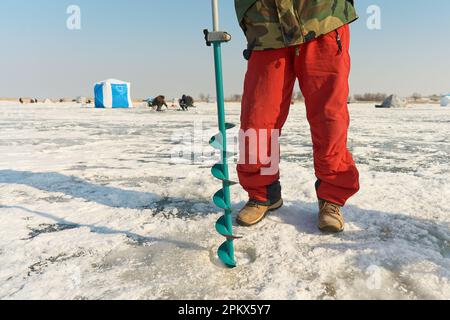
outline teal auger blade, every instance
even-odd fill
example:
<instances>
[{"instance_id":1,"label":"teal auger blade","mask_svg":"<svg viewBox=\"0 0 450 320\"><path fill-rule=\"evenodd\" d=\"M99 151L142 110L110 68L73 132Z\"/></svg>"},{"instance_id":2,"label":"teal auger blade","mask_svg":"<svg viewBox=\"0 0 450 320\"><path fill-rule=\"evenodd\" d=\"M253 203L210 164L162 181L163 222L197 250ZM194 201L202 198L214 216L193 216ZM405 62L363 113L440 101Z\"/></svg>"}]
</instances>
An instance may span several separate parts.
<instances>
[{"instance_id":1,"label":"teal auger blade","mask_svg":"<svg viewBox=\"0 0 450 320\"><path fill-rule=\"evenodd\" d=\"M237 239L242 239L242 236L233 235L232 232L229 231L226 225L226 218L227 217L223 216L217 221L216 226L216 231L220 234L228 239L236 240Z\"/></svg>"},{"instance_id":2,"label":"teal auger blade","mask_svg":"<svg viewBox=\"0 0 450 320\"><path fill-rule=\"evenodd\" d=\"M223 149L223 145L221 140L222 138L221 133L218 134L212 137L211 138L209 142L209 143L212 147L216 149L221 150ZM236 125L231 123L225 123L225 129L228 130L232 129L236 127Z\"/></svg>"},{"instance_id":3,"label":"teal auger blade","mask_svg":"<svg viewBox=\"0 0 450 320\"><path fill-rule=\"evenodd\" d=\"M221 190L220 190L214 195L213 200L214 204L218 207L225 210L229 210L231 209L225 200L224 193L223 189Z\"/></svg>"},{"instance_id":4,"label":"teal auger blade","mask_svg":"<svg viewBox=\"0 0 450 320\"><path fill-rule=\"evenodd\" d=\"M234 268L236 267L236 263L234 259L234 258L231 257L228 251L228 243L226 242L219 247L218 252L219 259L228 267L230 268Z\"/></svg>"},{"instance_id":5,"label":"teal auger blade","mask_svg":"<svg viewBox=\"0 0 450 320\"><path fill-rule=\"evenodd\" d=\"M215 136L214 136L210 139L209 143L212 147L216 149L221 150L223 149L223 145L222 144L220 134L219 134Z\"/></svg>"},{"instance_id":6,"label":"teal auger blade","mask_svg":"<svg viewBox=\"0 0 450 320\"><path fill-rule=\"evenodd\" d=\"M226 130L228 130L232 129L236 127L236 125L231 123L227 123L225 124Z\"/></svg>"},{"instance_id":7,"label":"teal auger blade","mask_svg":"<svg viewBox=\"0 0 450 320\"><path fill-rule=\"evenodd\" d=\"M223 166L222 164L215 164L211 170L212 175L217 179L221 180L222 181L227 185L230 186L238 184L236 183L238 182L231 181L226 178L224 173Z\"/></svg>"},{"instance_id":8,"label":"teal auger blade","mask_svg":"<svg viewBox=\"0 0 450 320\"><path fill-rule=\"evenodd\" d=\"M218 179L223 181L226 180L225 173L224 175L223 165L219 163L219 164L214 165L211 170L213 176Z\"/></svg>"}]
</instances>

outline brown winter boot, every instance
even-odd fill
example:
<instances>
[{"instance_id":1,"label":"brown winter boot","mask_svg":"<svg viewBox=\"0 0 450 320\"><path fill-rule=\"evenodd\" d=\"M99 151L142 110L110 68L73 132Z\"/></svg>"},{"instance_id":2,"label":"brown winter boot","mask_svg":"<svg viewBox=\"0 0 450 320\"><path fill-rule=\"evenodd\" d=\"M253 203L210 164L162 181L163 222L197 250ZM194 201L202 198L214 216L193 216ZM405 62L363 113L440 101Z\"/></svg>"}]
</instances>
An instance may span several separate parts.
<instances>
[{"instance_id":1,"label":"brown winter boot","mask_svg":"<svg viewBox=\"0 0 450 320\"><path fill-rule=\"evenodd\" d=\"M277 210L283 206L283 201L281 198L279 201L272 205L267 206L259 204L253 201L249 201L246 205L240 212L237 218L237 223L242 226L249 227L257 224L265 218L269 212Z\"/></svg>"},{"instance_id":2,"label":"brown winter boot","mask_svg":"<svg viewBox=\"0 0 450 320\"><path fill-rule=\"evenodd\" d=\"M330 233L338 233L344 231L345 226L345 222L343 216L341 212L341 207L337 205L324 200L319 200L319 210L320 208L319 217L319 221L318 225L319 229L323 232Z\"/></svg>"}]
</instances>

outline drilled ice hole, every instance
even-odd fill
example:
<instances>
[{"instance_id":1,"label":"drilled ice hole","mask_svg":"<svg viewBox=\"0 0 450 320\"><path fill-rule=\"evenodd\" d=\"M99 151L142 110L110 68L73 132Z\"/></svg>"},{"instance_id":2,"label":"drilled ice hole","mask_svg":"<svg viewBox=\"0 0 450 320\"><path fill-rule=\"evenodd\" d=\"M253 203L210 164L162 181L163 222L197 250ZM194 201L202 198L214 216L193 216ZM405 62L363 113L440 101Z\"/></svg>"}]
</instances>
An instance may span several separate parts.
<instances>
[{"instance_id":1,"label":"drilled ice hole","mask_svg":"<svg viewBox=\"0 0 450 320\"><path fill-rule=\"evenodd\" d=\"M255 248L236 248L235 251L235 259L237 264L237 268L244 266L249 265L255 262L257 257ZM210 259L213 264L218 267L222 268L226 268L226 267L219 259L217 255L217 249L216 247L212 247L211 249L210 247Z\"/></svg>"}]
</instances>

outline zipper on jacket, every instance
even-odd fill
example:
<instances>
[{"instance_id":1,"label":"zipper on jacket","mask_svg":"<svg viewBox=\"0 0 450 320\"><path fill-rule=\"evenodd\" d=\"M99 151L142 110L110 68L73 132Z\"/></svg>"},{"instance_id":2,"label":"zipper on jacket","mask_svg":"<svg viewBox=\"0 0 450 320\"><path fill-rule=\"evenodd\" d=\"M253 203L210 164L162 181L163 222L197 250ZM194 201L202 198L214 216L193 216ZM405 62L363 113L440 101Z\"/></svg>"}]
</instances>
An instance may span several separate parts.
<instances>
[{"instance_id":1,"label":"zipper on jacket","mask_svg":"<svg viewBox=\"0 0 450 320\"><path fill-rule=\"evenodd\" d=\"M336 34L336 41L338 45L339 51L339 53L342 53L343 49L343 47L341 37L338 31L339 30L335 30Z\"/></svg>"}]
</instances>

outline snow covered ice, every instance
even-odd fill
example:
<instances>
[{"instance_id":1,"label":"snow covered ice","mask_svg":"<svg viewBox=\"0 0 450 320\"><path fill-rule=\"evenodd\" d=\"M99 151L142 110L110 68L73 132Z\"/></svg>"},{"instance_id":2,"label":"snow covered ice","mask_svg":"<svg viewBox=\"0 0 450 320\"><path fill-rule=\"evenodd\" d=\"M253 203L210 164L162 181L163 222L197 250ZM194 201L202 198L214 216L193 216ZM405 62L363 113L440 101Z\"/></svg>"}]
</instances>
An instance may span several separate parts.
<instances>
[{"instance_id":1,"label":"snow covered ice","mask_svg":"<svg viewBox=\"0 0 450 320\"><path fill-rule=\"evenodd\" d=\"M351 104L352 123L349 143L361 172L361 191L344 210L347 223L346 233L336 235L322 235L316 228L317 203L315 198L311 143L303 105L294 106L282 138L282 178L285 206L253 229L236 227L237 233L245 237L236 244L239 267L232 270L222 267L216 257L216 250L224 239L214 231L214 223L223 212L212 205L211 196L221 185L210 174L211 160L204 152L212 152L204 142L195 146L195 161L173 158L174 153L193 136L195 124L201 122L208 134L216 131L215 105L205 104L187 113L177 112L156 113L144 108L128 110L96 110L73 105L14 105L5 103L0 106L0 299L383 299L450 299L450 164L450 110L436 106L416 106L403 110L376 110L373 105ZM246 202L246 195L238 186L232 189L233 206L237 210ZM239 123L239 106L227 105L229 121Z\"/></svg>"}]
</instances>

